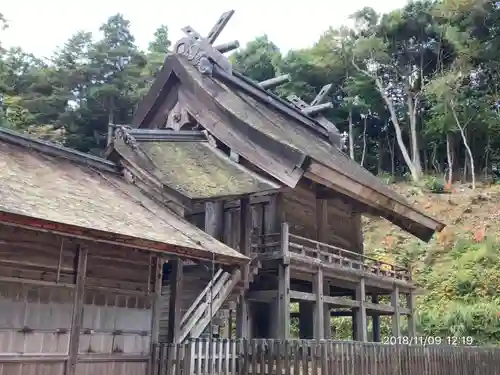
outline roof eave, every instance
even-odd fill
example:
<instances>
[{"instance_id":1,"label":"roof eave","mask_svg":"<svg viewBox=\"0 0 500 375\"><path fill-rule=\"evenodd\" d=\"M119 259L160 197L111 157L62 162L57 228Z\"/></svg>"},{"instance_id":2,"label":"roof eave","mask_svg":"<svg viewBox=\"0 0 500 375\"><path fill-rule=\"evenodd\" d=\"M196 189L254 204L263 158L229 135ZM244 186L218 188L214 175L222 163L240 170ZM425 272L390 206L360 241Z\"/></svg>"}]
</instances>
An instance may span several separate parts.
<instances>
[{"instance_id":1,"label":"roof eave","mask_svg":"<svg viewBox=\"0 0 500 375\"><path fill-rule=\"evenodd\" d=\"M0 128L0 141L2 141L19 146L34 150L50 156L60 157L82 165L86 165L100 170L112 173L119 173L118 167L111 161L95 156L81 152L44 140L35 138L4 128Z\"/></svg>"},{"instance_id":2,"label":"roof eave","mask_svg":"<svg viewBox=\"0 0 500 375\"><path fill-rule=\"evenodd\" d=\"M59 235L102 243L117 245L133 249L139 249L192 259L210 261L231 266L243 265L248 263L250 259L243 255L236 257L225 255L217 254L208 250L204 250L197 248L191 248L160 242L153 240L134 237L126 235L87 228L79 226L61 223L4 211L0 211L0 223L8 225L22 227L28 229L52 233Z\"/></svg>"},{"instance_id":3,"label":"roof eave","mask_svg":"<svg viewBox=\"0 0 500 375\"><path fill-rule=\"evenodd\" d=\"M397 201L369 187L365 186L330 168L322 164L315 161L308 168L304 176L335 190L359 202L365 206L369 207L368 211L378 216L384 217L393 223L422 240L428 242L432 237L435 232L440 232L446 225L423 213L411 206L404 205Z\"/></svg>"}]
</instances>

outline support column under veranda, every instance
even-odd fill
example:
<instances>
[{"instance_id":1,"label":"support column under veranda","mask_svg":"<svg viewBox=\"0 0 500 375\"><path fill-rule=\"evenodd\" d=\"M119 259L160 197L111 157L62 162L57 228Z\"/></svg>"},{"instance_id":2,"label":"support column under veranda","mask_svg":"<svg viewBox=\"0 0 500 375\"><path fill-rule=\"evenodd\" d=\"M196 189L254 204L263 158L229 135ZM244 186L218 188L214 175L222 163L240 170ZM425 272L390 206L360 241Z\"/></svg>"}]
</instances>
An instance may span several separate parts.
<instances>
[{"instance_id":1,"label":"support column under veranda","mask_svg":"<svg viewBox=\"0 0 500 375\"><path fill-rule=\"evenodd\" d=\"M286 340L290 338L290 269L288 253L289 253L289 229L287 223L282 223L281 228L281 243L282 259L278 266L278 312L277 316L278 320L278 338Z\"/></svg>"}]
</instances>

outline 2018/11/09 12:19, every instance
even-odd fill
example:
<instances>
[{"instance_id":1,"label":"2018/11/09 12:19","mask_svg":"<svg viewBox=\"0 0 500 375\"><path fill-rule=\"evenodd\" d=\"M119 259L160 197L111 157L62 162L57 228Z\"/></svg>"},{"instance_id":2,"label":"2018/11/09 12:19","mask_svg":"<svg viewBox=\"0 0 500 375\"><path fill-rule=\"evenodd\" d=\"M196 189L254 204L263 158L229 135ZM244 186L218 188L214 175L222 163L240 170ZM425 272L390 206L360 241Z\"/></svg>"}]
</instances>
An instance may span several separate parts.
<instances>
[{"instance_id":1,"label":"2018/11/09 12:19","mask_svg":"<svg viewBox=\"0 0 500 375\"><path fill-rule=\"evenodd\" d=\"M436 336L388 336L383 338L382 343L388 345L438 345L461 346L469 346L473 345L474 339L470 336L448 336L444 337Z\"/></svg>"}]
</instances>

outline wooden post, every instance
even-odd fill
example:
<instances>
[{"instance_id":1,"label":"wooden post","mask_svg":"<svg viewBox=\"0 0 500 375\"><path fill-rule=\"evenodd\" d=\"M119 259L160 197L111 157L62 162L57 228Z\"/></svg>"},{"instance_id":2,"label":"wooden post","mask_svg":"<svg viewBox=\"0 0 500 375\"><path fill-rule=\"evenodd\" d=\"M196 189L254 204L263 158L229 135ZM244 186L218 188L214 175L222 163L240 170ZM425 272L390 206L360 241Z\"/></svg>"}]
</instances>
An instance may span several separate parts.
<instances>
[{"instance_id":1,"label":"wooden post","mask_svg":"<svg viewBox=\"0 0 500 375\"><path fill-rule=\"evenodd\" d=\"M380 315L376 313L374 313L372 317L373 340L373 342L380 342ZM372 303L377 304L378 302L378 296L375 292L372 295Z\"/></svg>"},{"instance_id":2,"label":"wooden post","mask_svg":"<svg viewBox=\"0 0 500 375\"><path fill-rule=\"evenodd\" d=\"M319 198L316 198L316 238L318 242L328 243L328 200ZM331 339L331 320L330 309L329 305L323 303L323 325L324 331L322 336L316 336L327 339ZM327 283L327 288L323 290L323 295L329 295L329 288Z\"/></svg>"},{"instance_id":3,"label":"wooden post","mask_svg":"<svg viewBox=\"0 0 500 375\"><path fill-rule=\"evenodd\" d=\"M324 339L325 329L325 320L324 315L325 311L324 306L324 296L323 287L324 285L323 270L321 266L318 269L313 286L316 293L315 314L315 322L314 326L315 330L315 339L319 340Z\"/></svg>"},{"instance_id":4,"label":"wooden post","mask_svg":"<svg viewBox=\"0 0 500 375\"><path fill-rule=\"evenodd\" d=\"M241 253L247 256L251 256L251 247L250 240L251 226L250 205L249 198L242 198L240 201L240 216L239 220L240 228L240 232L239 245ZM246 297L246 291L241 297L237 306L236 326L237 336L239 338L248 338L250 333L249 330L249 302ZM246 288L248 287L249 279L249 265L243 267L243 280Z\"/></svg>"},{"instance_id":5,"label":"wooden post","mask_svg":"<svg viewBox=\"0 0 500 375\"><path fill-rule=\"evenodd\" d=\"M69 344L68 361L65 370L65 375L73 375L76 373L76 369L79 347L80 334L83 317L84 299L86 276L88 254L88 250L77 244L77 254L76 252L77 259L76 276L74 294L74 299Z\"/></svg>"},{"instance_id":6,"label":"wooden post","mask_svg":"<svg viewBox=\"0 0 500 375\"><path fill-rule=\"evenodd\" d=\"M290 268L286 261L278 265L278 284L279 288L278 293L279 293L278 304L278 338L286 340L289 339L290 333ZM289 229L287 223L282 223L281 238L281 249L284 259L288 259L289 247Z\"/></svg>"},{"instance_id":7,"label":"wooden post","mask_svg":"<svg viewBox=\"0 0 500 375\"><path fill-rule=\"evenodd\" d=\"M152 301L151 331L150 350L150 357L148 367L148 374L155 375L155 369L157 369L157 363L159 351L158 350L159 337L161 313L162 301L162 292L163 260L161 256L154 256L154 264L149 265L150 278L151 276L151 269L153 266L153 278L147 281L150 283L153 281L153 289L154 297Z\"/></svg>"},{"instance_id":8,"label":"wooden post","mask_svg":"<svg viewBox=\"0 0 500 375\"><path fill-rule=\"evenodd\" d=\"M169 312L168 319L167 343L179 343L180 323L182 316L182 304L183 270L183 261L179 258L172 261L172 274L170 286Z\"/></svg>"},{"instance_id":9,"label":"wooden post","mask_svg":"<svg viewBox=\"0 0 500 375\"><path fill-rule=\"evenodd\" d=\"M394 314L392 317L392 335L395 337L400 337L401 335L400 315L399 300L399 287L395 284L393 289L392 296L392 306L394 309Z\"/></svg>"},{"instance_id":10,"label":"wooden post","mask_svg":"<svg viewBox=\"0 0 500 375\"><path fill-rule=\"evenodd\" d=\"M324 339L329 340L332 338L332 330L331 325L332 327L331 320L331 312L330 307L328 304L324 303L324 316L323 314L324 320Z\"/></svg>"},{"instance_id":11,"label":"wooden post","mask_svg":"<svg viewBox=\"0 0 500 375\"><path fill-rule=\"evenodd\" d=\"M216 201L214 202L209 202L205 203L205 232L218 240L222 240L224 231L224 201Z\"/></svg>"},{"instance_id":12,"label":"wooden post","mask_svg":"<svg viewBox=\"0 0 500 375\"><path fill-rule=\"evenodd\" d=\"M367 342L367 319L365 301L366 296L365 289L365 281L362 277L357 286L356 291L356 299L360 304L360 305L356 312L357 332L357 341Z\"/></svg>"},{"instance_id":13,"label":"wooden post","mask_svg":"<svg viewBox=\"0 0 500 375\"><path fill-rule=\"evenodd\" d=\"M354 308L351 310L352 314L352 334L351 336L353 341L357 341L358 339L358 320L357 313L355 308Z\"/></svg>"},{"instance_id":14,"label":"wooden post","mask_svg":"<svg viewBox=\"0 0 500 375\"><path fill-rule=\"evenodd\" d=\"M407 308L409 309L408 322L408 333L409 337L415 337L416 335L416 330L415 315L414 317L415 311L415 292L412 288L407 296Z\"/></svg>"}]
</instances>

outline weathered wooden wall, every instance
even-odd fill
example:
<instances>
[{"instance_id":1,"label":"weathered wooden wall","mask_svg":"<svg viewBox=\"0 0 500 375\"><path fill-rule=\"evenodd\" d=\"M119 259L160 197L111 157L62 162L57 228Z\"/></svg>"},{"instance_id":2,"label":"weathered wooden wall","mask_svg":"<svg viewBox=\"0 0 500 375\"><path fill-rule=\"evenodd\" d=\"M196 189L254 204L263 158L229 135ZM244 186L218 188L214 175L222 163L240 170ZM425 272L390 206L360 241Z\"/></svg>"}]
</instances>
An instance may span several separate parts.
<instances>
[{"instance_id":1,"label":"weathered wooden wall","mask_svg":"<svg viewBox=\"0 0 500 375\"><path fill-rule=\"evenodd\" d=\"M327 234L326 243L356 252L362 252L362 238L360 245L361 227L361 216L353 211L351 206L339 199L331 198L327 200L328 217ZM290 233L313 239L317 239L317 207L316 194L312 188L303 184L299 184L295 189L288 191L284 194L284 207L285 219L288 223L290 228Z\"/></svg>"},{"instance_id":2,"label":"weathered wooden wall","mask_svg":"<svg viewBox=\"0 0 500 375\"><path fill-rule=\"evenodd\" d=\"M85 280L80 330L80 335L75 336L78 343L75 375L137 374L146 370L150 351L151 337L152 295L151 274L151 255L110 246L66 239L50 234L0 226L0 374L63 374L71 355L72 320L75 313L75 287L77 264L77 245L87 248Z\"/></svg>"}]
</instances>

